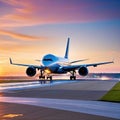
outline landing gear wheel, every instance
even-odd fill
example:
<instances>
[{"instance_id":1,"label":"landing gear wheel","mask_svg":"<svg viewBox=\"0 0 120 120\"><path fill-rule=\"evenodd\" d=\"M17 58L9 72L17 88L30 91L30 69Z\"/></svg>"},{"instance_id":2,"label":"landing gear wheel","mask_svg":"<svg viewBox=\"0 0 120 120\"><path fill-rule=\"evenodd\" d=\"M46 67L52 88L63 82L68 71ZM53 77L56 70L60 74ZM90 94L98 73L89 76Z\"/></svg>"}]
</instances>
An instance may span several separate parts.
<instances>
[{"instance_id":1,"label":"landing gear wheel","mask_svg":"<svg viewBox=\"0 0 120 120\"><path fill-rule=\"evenodd\" d=\"M52 82L52 76L48 76L47 79L48 80L49 78L51 84Z\"/></svg>"},{"instance_id":2,"label":"landing gear wheel","mask_svg":"<svg viewBox=\"0 0 120 120\"><path fill-rule=\"evenodd\" d=\"M42 85L43 82L45 84L46 80L45 82L45 76L39 76L40 81L39 79L39 81Z\"/></svg>"},{"instance_id":3,"label":"landing gear wheel","mask_svg":"<svg viewBox=\"0 0 120 120\"><path fill-rule=\"evenodd\" d=\"M45 76L39 76L39 79L41 79L45 80Z\"/></svg>"},{"instance_id":4,"label":"landing gear wheel","mask_svg":"<svg viewBox=\"0 0 120 120\"><path fill-rule=\"evenodd\" d=\"M52 76L49 76L46 78L52 80Z\"/></svg>"},{"instance_id":5,"label":"landing gear wheel","mask_svg":"<svg viewBox=\"0 0 120 120\"><path fill-rule=\"evenodd\" d=\"M76 75L75 77L76 71L74 70L69 73L71 73L70 80L76 80Z\"/></svg>"},{"instance_id":6,"label":"landing gear wheel","mask_svg":"<svg viewBox=\"0 0 120 120\"><path fill-rule=\"evenodd\" d=\"M76 80L76 76L70 76L70 80Z\"/></svg>"}]
</instances>

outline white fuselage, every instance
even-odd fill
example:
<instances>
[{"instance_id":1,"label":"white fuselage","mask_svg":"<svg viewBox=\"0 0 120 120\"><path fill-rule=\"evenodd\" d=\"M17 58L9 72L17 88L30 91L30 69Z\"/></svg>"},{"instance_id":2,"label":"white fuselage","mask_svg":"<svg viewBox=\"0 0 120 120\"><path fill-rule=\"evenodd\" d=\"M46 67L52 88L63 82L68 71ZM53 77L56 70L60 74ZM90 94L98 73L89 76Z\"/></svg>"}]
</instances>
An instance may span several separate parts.
<instances>
[{"instance_id":1,"label":"white fuselage","mask_svg":"<svg viewBox=\"0 0 120 120\"><path fill-rule=\"evenodd\" d=\"M66 72L62 70L62 66L66 66L71 64L70 63L68 59L60 57L58 57L52 54L48 54L44 56L42 60L42 63L45 67L44 71L47 73L66 73Z\"/></svg>"}]
</instances>

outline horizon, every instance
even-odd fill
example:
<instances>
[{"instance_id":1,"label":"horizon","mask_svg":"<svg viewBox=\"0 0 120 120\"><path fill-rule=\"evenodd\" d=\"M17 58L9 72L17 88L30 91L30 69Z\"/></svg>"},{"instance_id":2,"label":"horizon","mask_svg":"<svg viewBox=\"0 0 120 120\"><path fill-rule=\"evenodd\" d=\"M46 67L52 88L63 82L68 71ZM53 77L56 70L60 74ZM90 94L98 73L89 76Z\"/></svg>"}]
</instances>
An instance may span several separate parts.
<instances>
[{"instance_id":1,"label":"horizon","mask_svg":"<svg viewBox=\"0 0 120 120\"><path fill-rule=\"evenodd\" d=\"M76 80L82 79L81 80L91 79L96 80L96 79L103 80L120 80L120 73L90 73L85 77L79 76L78 74L76 75L77 79ZM30 80L35 81L37 80L38 82L39 80L37 76L32 77L24 76L17 76L11 75L13 76L0 76L0 80L1 82L5 81L9 81L14 80L12 81L16 80L14 81L19 80L24 80L24 81L28 80L32 81ZM68 75L65 75L53 76L53 81L56 80L69 80L69 76L71 75L66 74Z\"/></svg>"},{"instance_id":2,"label":"horizon","mask_svg":"<svg viewBox=\"0 0 120 120\"><path fill-rule=\"evenodd\" d=\"M89 67L89 73L95 72L100 73L112 73L110 72L116 73L120 73L120 59L119 55L120 49L120 13L119 15L120 7L120 1L116 0L103 0L105 1L97 0L91 0L93 1L85 0L86 1L80 0L81 1L75 0L60 0L62 1L56 0L51 1L45 0L47 1L37 0L20 0L22 1L14 0L11 3L11 0L0 0L0 43L1 41L0 48L0 76L14 75L15 76L17 75L26 76L26 67L12 66L9 62L9 57L13 58L13 62L19 63L34 64L38 65L39 63L34 60L37 59L41 59L46 54L50 53L54 54L58 56L64 56L67 38L70 37L69 59L72 60L85 59L90 58L87 61L78 63L79 64L102 62L107 61L112 61L114 58L114 64L104 65L96 67L98 68Z\"/></svg>"}]
</instances>

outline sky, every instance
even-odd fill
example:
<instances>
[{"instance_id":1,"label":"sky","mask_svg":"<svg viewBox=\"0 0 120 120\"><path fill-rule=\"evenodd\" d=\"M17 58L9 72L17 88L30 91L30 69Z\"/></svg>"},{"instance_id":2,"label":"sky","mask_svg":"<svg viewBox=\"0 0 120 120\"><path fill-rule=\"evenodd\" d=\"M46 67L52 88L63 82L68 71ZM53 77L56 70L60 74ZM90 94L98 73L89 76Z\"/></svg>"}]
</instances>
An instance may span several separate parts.
<instances>
[{"instance_id":1,"label":"sky","mask_svg":"<svg viewBox=\"0 0 120 120\"><path fill-rule=\"evenodd\" d=\"M40 63L36 62L35 59L41 59L46 54L51 53L58 56L64 56L67 38L70 37L71 41L70 42L69 60L77 60L81 59L88 58L89 60L82 63L94 63L98 62L111 61L114 59L114 64L99 66L96 68L90 67L88 72L120 72L120 11L120 0L0 0L0 75L25 75L26 67L13 66L9 64L9 57L11 57L14 62L20 63L35 64L39 65Z\"/></svg>"}]
</instances>

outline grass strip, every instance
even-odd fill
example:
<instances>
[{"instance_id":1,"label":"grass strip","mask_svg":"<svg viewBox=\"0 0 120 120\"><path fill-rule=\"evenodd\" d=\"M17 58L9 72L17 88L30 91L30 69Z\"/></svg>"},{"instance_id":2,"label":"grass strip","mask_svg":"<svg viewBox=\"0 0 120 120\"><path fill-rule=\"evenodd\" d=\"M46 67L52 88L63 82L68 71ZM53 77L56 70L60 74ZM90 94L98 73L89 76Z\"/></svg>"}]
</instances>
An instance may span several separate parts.
<instances>
[{"instance_id":1,"label":"grass strip","mask_svg":"<svg viewBox=\"0 0 120 120\"><path fill-rule=\"evenodd\" d=\"M108 93L103 96L100 100L105 101L118 102L120 102L120 82L119 82L109 91L108 92Z\"/></svg>"}]
</instances>

